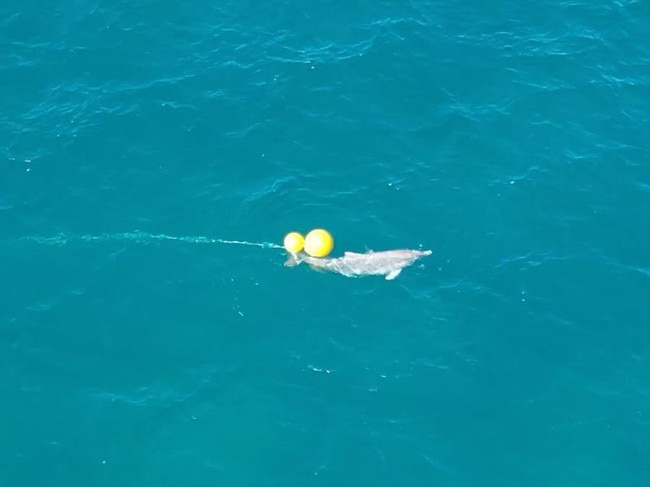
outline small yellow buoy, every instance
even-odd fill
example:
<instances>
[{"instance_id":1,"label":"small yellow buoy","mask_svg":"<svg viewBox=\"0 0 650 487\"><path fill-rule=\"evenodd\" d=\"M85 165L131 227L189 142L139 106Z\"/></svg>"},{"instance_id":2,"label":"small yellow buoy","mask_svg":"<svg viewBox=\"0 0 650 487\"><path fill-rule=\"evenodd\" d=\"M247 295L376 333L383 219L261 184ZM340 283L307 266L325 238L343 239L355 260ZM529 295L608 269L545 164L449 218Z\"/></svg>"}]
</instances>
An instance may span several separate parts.
<instances>
[{"instance_id":1,"label":"small yellow buoy","mask_svg":"<svg viewBox=\"0 0 650 487\"><path fill-rule=\"evenodd\" d=\"M304 242L304 249L307 254L314 257L325 257L332 251L334 244L333 238L330 233L323 229L315 229L308 233Z\"/></svg>"},{"instance_id":2,"label":"small yellow buoy","mask_svg":"<svg viewBox=\"0 0 650 487\"><path fill-rule=\"evenodd\" d=\"M285 236L284 241L284 248L290 253L295 254L303 250L305 241L304 237L300 233L296 232L290 232Z\"/></svg>"}]
</instances>

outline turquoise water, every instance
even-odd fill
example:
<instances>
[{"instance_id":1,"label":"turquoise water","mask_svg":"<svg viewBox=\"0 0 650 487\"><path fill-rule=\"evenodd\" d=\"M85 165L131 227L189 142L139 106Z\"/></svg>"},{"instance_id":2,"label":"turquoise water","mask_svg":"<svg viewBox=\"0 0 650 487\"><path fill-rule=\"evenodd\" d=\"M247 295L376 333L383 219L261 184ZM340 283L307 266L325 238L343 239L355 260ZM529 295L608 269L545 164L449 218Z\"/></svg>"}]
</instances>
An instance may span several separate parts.
<instances>
[{"instance_id":1,"label":"turquoise water","mask_svg":"<svg viewBox=\"0 0 650 487\"><path fill-rule=\"evenodd\" d=\"M234 2L66 1L56 6L30 0L0 5L0 274L0 484L8 486L172 486L437 485L460 486L647 486L650 479L650 101L650 7L643 1L476 2L394 1L322 2ZM355 279L284 266L285 253L277 247L287 231L327 227L336 238L335 252L429 247L434 253L392 281L371 277Z\"/></svg>"}]
</instances>

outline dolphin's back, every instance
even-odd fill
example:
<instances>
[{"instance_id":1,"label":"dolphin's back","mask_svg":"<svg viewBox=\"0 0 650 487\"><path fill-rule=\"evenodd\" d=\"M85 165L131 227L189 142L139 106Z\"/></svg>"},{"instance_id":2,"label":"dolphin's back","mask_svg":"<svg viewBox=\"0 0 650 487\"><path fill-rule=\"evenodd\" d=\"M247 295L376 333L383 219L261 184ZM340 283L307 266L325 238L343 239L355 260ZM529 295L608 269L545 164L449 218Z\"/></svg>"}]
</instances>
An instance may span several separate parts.
<instances>
[{"instance_id":1,"label":"dolphin's back","mask_svg":"<svg viewBox=\"0 0 650 487\"><path fill-rule=\"evenodd\" d=\"M384 275L388 279L393 279L400 273L403 268L411 265L420 258L431 254L430 250L423 251L405 249L388 251L360 253L346 252L342 257L334 258L317 258L302 254L297 257L297 262L306 262L312 267L338 273L348 277L371 275Z\"/></svg>"}]
</instances>

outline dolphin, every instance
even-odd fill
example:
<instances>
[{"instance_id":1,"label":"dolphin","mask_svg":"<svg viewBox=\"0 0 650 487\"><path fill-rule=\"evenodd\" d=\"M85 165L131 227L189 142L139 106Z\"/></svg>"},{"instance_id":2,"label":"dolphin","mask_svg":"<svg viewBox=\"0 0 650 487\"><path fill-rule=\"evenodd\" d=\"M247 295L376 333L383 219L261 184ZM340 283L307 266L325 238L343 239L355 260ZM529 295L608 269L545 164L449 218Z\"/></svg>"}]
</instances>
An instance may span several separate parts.
<instances>
[{"instance_id":1,"label":"dolphin","mask_svg":"<svg viewBox=\"0 0 650 487\"><path fill-rule=\"evenodd\" d=\"M356 277L370 275L384 275L386 280L393 280L400 274L403 268L411 265L419 259L432 254L431 250L417 250L402 249L376 252L370 251L365 253L345 252L342 257L334 258L320 258L312 257L303 252L291 254L284 266L292 267L304 262L313 268L333 272L349 277Z\"/></svg>"}]
</instances>

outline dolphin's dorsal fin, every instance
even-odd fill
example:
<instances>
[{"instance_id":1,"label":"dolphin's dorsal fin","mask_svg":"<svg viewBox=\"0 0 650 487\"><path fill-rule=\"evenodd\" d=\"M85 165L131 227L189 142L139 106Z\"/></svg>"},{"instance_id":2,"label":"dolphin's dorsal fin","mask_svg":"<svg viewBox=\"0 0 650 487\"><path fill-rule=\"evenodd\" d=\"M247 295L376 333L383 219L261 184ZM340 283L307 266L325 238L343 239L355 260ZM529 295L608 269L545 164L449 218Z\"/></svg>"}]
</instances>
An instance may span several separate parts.
<instances>
[{"instance_id":1,"label":"dolphin's dorsal fin","mask_svg":"<svg viewBox=\"0 0 650 487\"><path fill-rule=\"evenodd\" d=\"M402 269L401 268L389 272L385 277L386 280L392 280L396 278L401 272Z\"/></svg>"}]
</instances>

